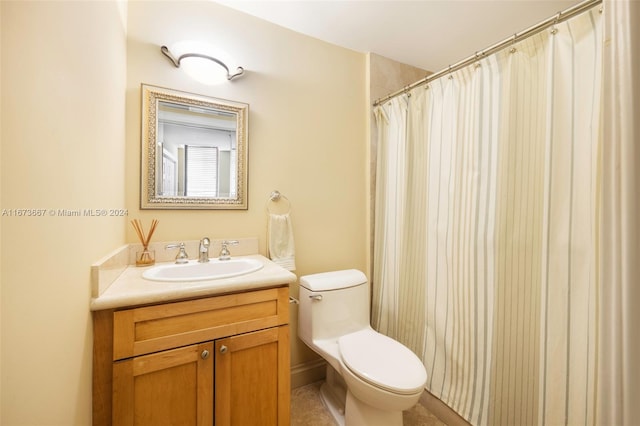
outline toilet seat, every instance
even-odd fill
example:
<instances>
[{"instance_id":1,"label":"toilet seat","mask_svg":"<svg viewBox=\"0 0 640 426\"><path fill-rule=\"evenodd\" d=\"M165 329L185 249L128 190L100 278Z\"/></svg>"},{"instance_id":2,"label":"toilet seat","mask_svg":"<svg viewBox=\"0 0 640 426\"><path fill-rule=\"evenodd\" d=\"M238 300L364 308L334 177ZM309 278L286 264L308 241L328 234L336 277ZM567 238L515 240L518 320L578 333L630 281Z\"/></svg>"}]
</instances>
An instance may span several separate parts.
<instances>
[{"instance_id":1,"label":"toilet seat","mask_svg":"<svg viewBox=\"0 0 640 426\"><path fill-rule=\"evenodd\" d=\"M371 329L367 329L345 335L338 339L338 344L342 361L353 373L365 382L393 393L406 395L422 392L427 378L423 364L417 356L409 349L400 343Z\"/></svg>"}]
</instances>

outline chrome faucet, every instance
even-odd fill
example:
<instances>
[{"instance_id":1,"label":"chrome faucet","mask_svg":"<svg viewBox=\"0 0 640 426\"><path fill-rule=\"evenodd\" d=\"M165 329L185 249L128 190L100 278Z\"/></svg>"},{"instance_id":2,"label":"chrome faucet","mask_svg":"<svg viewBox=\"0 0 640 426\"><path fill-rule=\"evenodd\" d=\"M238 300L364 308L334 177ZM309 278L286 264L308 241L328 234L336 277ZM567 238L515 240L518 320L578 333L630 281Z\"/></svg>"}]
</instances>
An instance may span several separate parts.
<instances>
[{"instance_id":1,"label":"chrome faucet","mask_svg":"<svg viewBox=\"0 0 640 426\"><path fill-rule=\"evenodd\" d=\"M205 237L200 240L199 249L199 257L198 262L203 263L209 262L209 253L210 239L207 237Z\"/></svg>"},{"instance_id":2,"label":"chrome faucet","mask_svg":"<svg viewBox=\"0 0 640 426\"><path fill-rule=\"evenodd\" d=\"M221 244L221 250L219 254L219 260L223 261L224 260L230 260L231 258L231 254L228 248L229 245L236 245L240 242L236 240L223 240Z\"/></svg>"},{"instance_id":3,"label":"chrome faucet","mask_svg":"<svg viewBox=\"0 0 640 426\"><path fill-rule=\"evenodd\" d=\"M180 243L178 244L169 244L165 246L165 249L169 249L178 248L179 250L178 254L176 255L175 262L177 264L184 264L188 263L188 256L185 249L185 245L184 243Z\"/></svg>"}]
</instances>

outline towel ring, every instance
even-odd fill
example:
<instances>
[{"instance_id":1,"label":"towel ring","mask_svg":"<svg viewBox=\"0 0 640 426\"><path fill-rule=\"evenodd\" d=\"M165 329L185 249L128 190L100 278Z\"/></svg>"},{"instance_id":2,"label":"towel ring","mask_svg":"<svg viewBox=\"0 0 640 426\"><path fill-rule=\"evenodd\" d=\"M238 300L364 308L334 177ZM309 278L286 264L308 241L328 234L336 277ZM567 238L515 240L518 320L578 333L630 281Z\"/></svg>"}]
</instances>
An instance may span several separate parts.
<instances>
[{"instance_id":1,"label":"towel ring","mask_svg":"<svg viewBox=\"0 0 640 426\"><path fill-rule=\"evenodd\" d=\"M276 203L284 199L286 201L287 205L287 209L286 213L290 212L291 208L291 204L287 197L282 194L277 190L273 190L275 191L272 191L267 202L267 211L271 214L273 213L270 208L271 207L271 203Z\"/></svg>"}]
</instances>

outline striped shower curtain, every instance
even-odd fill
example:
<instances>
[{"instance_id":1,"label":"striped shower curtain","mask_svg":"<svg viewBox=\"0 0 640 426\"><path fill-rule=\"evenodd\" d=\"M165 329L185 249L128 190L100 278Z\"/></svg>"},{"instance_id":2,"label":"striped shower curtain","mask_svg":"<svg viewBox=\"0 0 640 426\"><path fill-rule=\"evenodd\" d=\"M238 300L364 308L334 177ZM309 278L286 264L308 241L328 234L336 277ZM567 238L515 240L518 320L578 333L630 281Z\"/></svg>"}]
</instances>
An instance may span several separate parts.
<instances>
[{"instance_id":1,"label":"striped shower curtain","mask_svg":"<svg viewBox=\"0 0 640 426\"><path fill-rule=\"evenodd\" d=\"M375 328L409 346L423 361L428 373L427 389L474 425L593 424L595 420L597 258L598 254L598 189L602 30L599 9L593 9L517 43L499 53L480 59L476 64L416 88L375 108L378 130L372 321Z\"/></svg>"}]
</instances>

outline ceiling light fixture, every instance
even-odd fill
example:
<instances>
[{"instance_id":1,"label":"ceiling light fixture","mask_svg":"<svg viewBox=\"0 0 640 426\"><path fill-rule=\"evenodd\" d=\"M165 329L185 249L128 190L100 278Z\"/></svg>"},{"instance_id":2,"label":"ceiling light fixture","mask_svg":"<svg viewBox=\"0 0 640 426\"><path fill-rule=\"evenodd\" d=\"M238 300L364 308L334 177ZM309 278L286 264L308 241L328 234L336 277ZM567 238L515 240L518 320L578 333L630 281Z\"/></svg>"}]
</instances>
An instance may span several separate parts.
<instances>
[{"instance_id":1,"label":"ceiling light fixture","mask_svg":"<svg viewBox=\"0 0 640 426\"><path fill-rule=\"evenodd\" d=\"M236 72L232 75L226 64L220 60L212 56L199 53L183 53L176 58L170 51L167 46L161 46L161 51L173 64L176 68L180 68L183 63L185 71L195 79L206 84L214 84L219 83L221 79L230 81L235 78L243 75L244 71L243 67L238 66ZM213 62L223 68L225 72L223 75L222 70L217 71L211 67L206 67L200 64L193 66L188 66L187 63L192 62L191 59L202 59ZM218 78L214 74L219 74ZM184 59L190 59L183 62ZM203 61L197 61L201 63Z\"/></svg>"}]
</instances>

